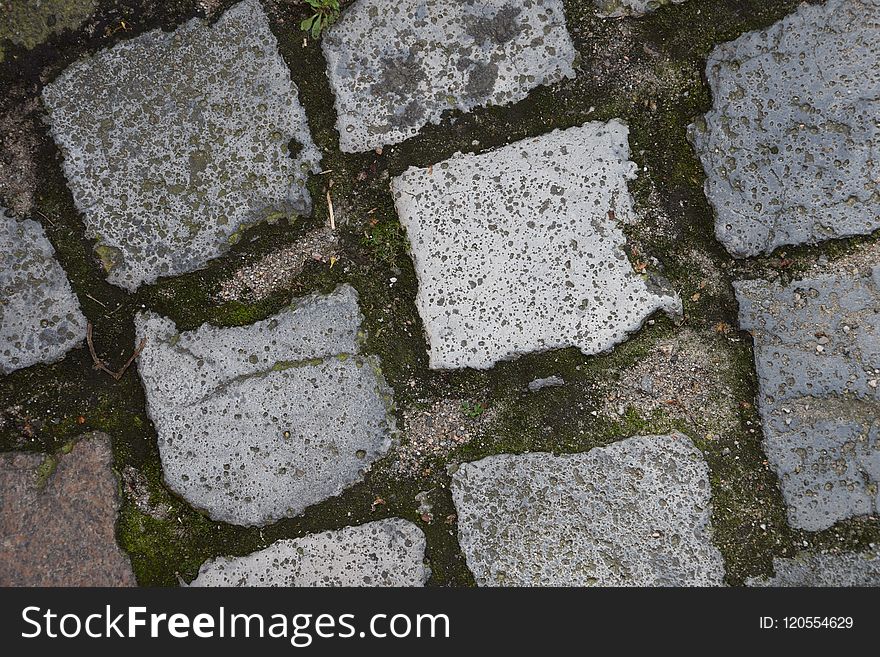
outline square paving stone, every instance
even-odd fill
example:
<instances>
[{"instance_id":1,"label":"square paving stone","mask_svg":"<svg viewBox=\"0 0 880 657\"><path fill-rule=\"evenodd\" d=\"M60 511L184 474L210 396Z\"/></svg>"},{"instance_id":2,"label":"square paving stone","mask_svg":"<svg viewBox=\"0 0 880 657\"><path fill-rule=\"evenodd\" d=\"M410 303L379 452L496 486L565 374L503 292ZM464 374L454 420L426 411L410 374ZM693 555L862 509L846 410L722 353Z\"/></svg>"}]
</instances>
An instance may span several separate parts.
<instances>
[{"instance_id":1,"label":"square paving stone","mask_svg":"<svg viewBox=\"0 0 880 657\"><path fill-rule=\"evenodd\" d=\"M212 518L240 525L263 525L301 513L306 507L336 495L363 478L365 471L389 450L395 420L390 412L391 396L374 358L359 355L357 336L362 319L355 290L345 285L329 296L304 298L271 318L246 327L220 328L206 324L196 330L179 333L172 321L152 313L141 313L136 319L137 339L147 338L147 344L136 363L147 394L148 412L157 430L160 455L166 483L195 507L207 511Z\"/></svg>"},{"instance_id":2,"label":"square paving stone","mask_svg":"<svg viewBox=\"0 0 880 657\"><path fill-rule=\"evenodd\" d=\"M267 19L257 0L246 0L230 8L214 25L195 18L171 33L155 30L73 64L42 92L49 114L52 132L64 155L63 168L78 209L83 213L88 237L97 240L96 251L109 272L108 281L131 290L162 277L195 270L226 251L248 225L286 212L310 212L310 199L305 186L308 173L316 171L320 155L310 137L305 114Z\"/></svg>"},{"instance_id":3,"label":"square paving stone","mask_svg":"<svg viewBox=\"0 0 880 657\"><path fill-rule=\"evenodd\" d=\"M736 282L740 326L753 334L759 388L758 403L763 425L765 452L779 476L791 526L816 532L850 517L880 512L880 392L877 387L880 380L880 266L868 277L828 276L796 282L786 286L760 281Z\"/></svg>"},{"instance_id":4,"label":"square paving stone","mask_svg":"<svg viewBox=\"0 0 880 657\"><path fill-rule=\"evenodd\" d=\"M880 0L830 0L823 4L802 4L797 11L766 30L751 32L716 48L708 59L706 72L713 96L713 108L690 128L690 135L706 172L706 193L716 212L716 236L735 258L768 253L783 245L792 245L873 232L880 224L880 127Z\"/></svg>"},{"instance_id":5,"label":"square paving stone","mask_svg":"<svg viewBox=\"0 0 880 657\"><path fill-rule=\"evenodd\" d=\"M0 375L39 363L50 363L59 360L71 349L84 342L87 323L65 273L55 258L55 252L40 225L32 220L18 220L11 217L0 206Z\"/></svg>"},{"instance_id":6,"label":"square paving stone","mask_svg":"<svg viewBox=\"0 0 880 657\"><path fill-rule=\"evenodd\" d=\"M359 0L345 10L340 19L323 38L322 45L328 67L328 75L335 94L340 148L346 152L359 152L401 142L416 135L429 122L438 123L444 111L454 109L466 112L480 106L520 102L533 88L576 76L572 65L576 54L566 28L562 0L483 0L475 3L458 0Z\"/></svg>"},{"instance_id":7,"label":"square paving stone","mask_svg":"<svg viewBox=\"0 0 880 657\"><path fill-rule=\"evenodd\" d=\"M417 526L407 521L394 518L288 540L281 540L264 549L242 557L226 557L214 559L203 564L192 586L237 586L242 587L265 586L295 587L352 586L424 586L430 571L424 564L425 536Z\"/></svg>"},{"instance_id":8,"label":"square paving stone","mask_svg":"<svg viewBox=\"0 0 880 657\"><path fill-rule=\"evenodd\" d=\"M585 453L557 456L545 452L520 455L503 454L461 465L453 476L451 489L458 516L460 545L479 586L710 586L723 584L724 568L721 554L712 544L709 470L700 452L684 434L664 436L633 437Z\"/></svg>"},{"instance_id":9,"label":"square paving stone","mask_svg":"<svg viewBox=\"0 0 880 657\"><path fill-rule=\"evenodd\" d=\"M110 438L103 434L92 434L78 439L68 452L53 456L42 454L15 452L0 455L0 586L132 586L136 583L129 559L115 542L115 525L120 504L118 492L119 484L114 474Z\"/></svg>"},{"instance_id":10,"label":"square paving stone","mask_svg":"<svg viewBox=\"0 0 880 657\"><path fill-rule=\"evenodd\" d=\"M397 211L408 235L419 283L416 302L429 338L431 368L488 368L498 361L531 352L574 346L586 354L605 352L634 332L654 311L681 312L680 299L635 273L623 250L625 238L621 225L635 218L626 182L635 177L636 165L629 161L628 129L616 120L606 123L595 122L516 143L481 155L459 155L427 169L411 168L392 182Z\"/></svg>"}]
</instances>

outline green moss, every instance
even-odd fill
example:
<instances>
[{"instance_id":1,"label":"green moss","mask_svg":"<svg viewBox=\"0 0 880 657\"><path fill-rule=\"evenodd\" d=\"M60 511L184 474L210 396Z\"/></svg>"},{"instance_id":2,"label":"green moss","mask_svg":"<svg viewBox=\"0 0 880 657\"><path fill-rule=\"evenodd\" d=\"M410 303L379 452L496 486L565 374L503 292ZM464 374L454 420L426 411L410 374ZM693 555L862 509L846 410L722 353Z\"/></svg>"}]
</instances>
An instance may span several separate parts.
<instances>
[{"instance_id":1,"label":"green moss","mask_svg":"<svg viewBox=\"0 0 880 657\"><path fill-rule=\"evenodd\" d=\"M53 455L47 455L37 469L37 487L40 491L45 488L50 478L57 468L58 464L58 460Z\"/></svg>"}]
</instances>

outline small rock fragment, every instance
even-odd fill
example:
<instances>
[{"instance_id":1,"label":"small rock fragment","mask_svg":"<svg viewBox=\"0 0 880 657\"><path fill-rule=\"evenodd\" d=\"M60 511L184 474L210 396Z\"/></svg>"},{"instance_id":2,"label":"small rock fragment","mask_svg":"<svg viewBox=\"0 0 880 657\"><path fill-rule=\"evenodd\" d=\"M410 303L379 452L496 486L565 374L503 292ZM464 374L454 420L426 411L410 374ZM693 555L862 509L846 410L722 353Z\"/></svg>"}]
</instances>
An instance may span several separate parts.
<instances>
[{"instance_id":1,"label":"small rock fragment","mask_svg":"<svg viewBox=\"0 0 880 657\"><path fill-rule=\"evenodd\" d=\"M530 382L528 386L529 391L536 392L547 387L556 387L563 386L565 382L561 377L554 375L546 378L538 378Z\"/></svg>"}]
</instances>

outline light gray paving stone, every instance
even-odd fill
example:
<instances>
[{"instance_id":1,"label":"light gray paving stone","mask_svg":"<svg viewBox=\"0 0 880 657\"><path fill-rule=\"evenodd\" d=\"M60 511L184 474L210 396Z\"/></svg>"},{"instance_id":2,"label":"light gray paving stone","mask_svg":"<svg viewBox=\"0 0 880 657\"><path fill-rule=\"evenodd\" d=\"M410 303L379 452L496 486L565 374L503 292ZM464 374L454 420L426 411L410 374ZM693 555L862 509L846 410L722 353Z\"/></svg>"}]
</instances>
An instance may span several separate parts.
<instances>
[{"instance_id":1,"label":"light gray paving stone","mask_svg":"<svg viewBox=\"0 0 880 657\"><path fill-rule=\"evenodd\" d=\"M401 142L416 135L429 122L438 123L444 110L468 111L484 105L501 105L520 101L535 87L574 77L573 63L576 53L567 31L562 0L483 0L479 2L455 0L401 0L391 3L380 0L359 0L345 10L340 19L323 38L322 45L328 67L328 75L335 94L340 148L346 152L358 152Z\"/></svg>"},{"instance_id":2,"label":"light gray paving stone","mask_svg":"<svg viewBox=\"0 0 880 657\"><path fill-rule=\"evenodd\" d=\"M18 220L7 215L5 210L0 206L0 375L39 363L50 363L59 360L72 348L82 343L85 338L87 323L65 273L55 258L55 252L40 225L30 219Z\"/></svg>"},{"instance_id":3,"label":"light gray paving stone","mask_svg":"<svg viewBox=\"0 0 880 657\"><path fill-rule=\"evenodd\" d=\"M167 484L196 507L207 511L212 518L242 525L261 525L301 513L306 507L336 495L362 478L366 470L389 449L394 428L390 390L383 381L375 358L358 355L357 335L362 318L354 289L343 285L330 295L305 298L269 319L246 327L219 328L205 324L197 330L178 333L173 322L150 312L136 317L137 339L147 338L147 343L138 360L138 369L146 391L149 415L157 429L160 455Z\"/></svg>"},{"instance_id":4,"label":"light gray paving stone","mask_svg":"<svg viewBox=\"0 0 880 657\"><path fill-rule=\"evenodd\" d=\"M430 571L424 564L425 538L421 530L412 523L399 519L389 519L306 536L299 539L277 541L267 548L243 557L216 558L203 564L192 586L277 586L281 587L368 586L424 586Z\"/></svg>"},{"instance_id":5,"label":"light gray paving stone","mask_svg":"<svg viewBox=\"0 0 880 657\"><path fill-rule=\"evenodd\" d=\"M458 516L460 545L479 586L693 586L722 585L724 571L721 554L711 543L709 472L703 457L686 436L675 435L634 437L580 454L557 456L546 453L494 456L460 466L452 479L452 493Z\"/></svg>"},{"instance_id":6,"label":"light gray paving stone","mask_svg":"<svg viewBox=\"0 0 880 657\"><path fill-rule=\"evenodd\" d=\"M791 526L816 532L848 517L874 513L880 510L880 391L880 315L876 312L880 304L880 268L875 268L871 277L826 276L782 286L761 281L736 282L740 326L753 334L759 389L758 401L764 432L765 452L779 476Z\"/></svg>"},{"instance_id":7,"label":"light gray paving stone","mask_svg":"<svg viewBox=\"0 0 880 657\"><path fill-rule=\"evenodd\" d=\"M595 122L515 143L481 155L459 154L428 169L412 168L393 180L392 187L400 220L406 228L419 282L416 304L428 334L431 368L488 368L498 361L536 351L575 346L588 355L608 350L638 329L654 311L680 312L681 300L635 273L623 250L625 238L621 225L635 218L626 182L636 177L636 165L629 161L628 128L614 119L607 123Z\"/></svg>"},{"instance_id":8,"label":"light gray paving stone","mask_svg":"<svg viewBox=\"0 0 880 657\"><path fill-rule=\"evenodd\" d=\"M106 434L94 433L79 438L70 448L55 456L18 452L0 454L0 586L134 586L136 582L128 556L115 543L115 526L120 505L118 481L114 473L110 438Z\"/></svg>"},{"instance_id":9,"label":"light gray paving stone","mask_svg":"<svg viewBox=\"0 0 880 657\"><path fill-rule=\"evenodd\" d=\"M230 8L213 26L195 18L171 33L155 30L73 64L42 92L49 113L52 134L64 154L63 168L78 209L84 214L87 236L97 240L96 251L109 270L108 281L131 290L162 277L196 270L227 250L249 224L289 212L310 212L310 200L305 184L309 171L316 171L320 155L310 138L304 110L258 0L246 0Z\"/></svg>"},{"instance_id":10,"label":"light gray paving stone","mask_svg":"<svg viewBox=\"0 0 880 657\"><path fill-rule=\"evenodd\" d=\"M863 553L851 553L836 555L826 555L810 553L804 553L795 558L774 558L775 577L765 579L752 578L746 582L748 586L779 587L837 587L880 586L880 555L875 550Z\"/></svg>"},{"instance_id":11,"label":"light gray paving stone","mask_svg":"<svg viewBox=\"0 0 880 657\"><path fill-rule=\"evenodd\" d=\"M664 5L681 4L686 0L593 0L600 14L601 15L611 17L640 16L652 12Z\"/></svg>"},{"instance_id":12,"label":"light gray paving stone","mask_svg":"<svg viewBox=\"0 0 880 657\"><path fill-rule=\"evenodd\" d=\"M713 108L688 131L707 173L706 193L716 212L716 236L734 257L744 257L767 253L780 246L815 242L838 237L869 233L880 227L880 161L875 152L880 144L880 126L876 119L880 111L880 0L830 0L822 4L802 4L797 11L766 30L749 33L712 51L705 70L713 92Z\"/></svg>"}]
</instances>

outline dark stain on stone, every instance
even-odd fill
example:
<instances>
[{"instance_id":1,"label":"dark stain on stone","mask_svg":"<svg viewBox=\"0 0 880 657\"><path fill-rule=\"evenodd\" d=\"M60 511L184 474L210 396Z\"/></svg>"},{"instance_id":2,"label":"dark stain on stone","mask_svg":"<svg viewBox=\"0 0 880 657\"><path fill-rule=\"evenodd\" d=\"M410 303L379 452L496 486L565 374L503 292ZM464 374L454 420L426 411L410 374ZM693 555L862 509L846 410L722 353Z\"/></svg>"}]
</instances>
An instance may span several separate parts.
<instances>
[{"instance_id":1,"label":"dark stain on stone","mask_svg":"<svg viewBox=\"0 0 880 657\"><path fill-rule=\"evenodd\" d=\"M371 85L370 91L376 95L394 94L396 96L401 96L418 87L419 83L426 79L424 72L419 64L417 55L413 50L405 54L386 57L380 61L381 70L380 81Z\"/></svg>"},{"instance_id":2,"label":"dark stain on stone","mask_svg":"<svg viewBox=\"0 0 880 657\"><path fill-rule=\"evenodd\" d=\"M412 100L403 108L402 112L394 112L389 117L389 122L392 126L399 127L405 127L416 124L422 121L426 113L425 107L421 105L418 101Z\"/></svg>"},{"instance_id":3,"label":"dark stain on stone","mask_svg":"<svg viewBox=\"0 0 880 657\"><path fill-rule=\"evenodd\" d=\"M466 87L466 93L472 96L481 98L489 95L493 89L499 70L497 65L493 63L486 64L477 62L471 70Z\"/></svg>"},{"instance_id":4,"label":"dark stain on stone","mask_svg":"<svg viewBox=\"0 0 880 657\"><path fill-rule=\"evenodd\" d=\"M518 19L522 9L518 7L504 7L491 18L482 16L476 17L467 17L466 22L466 32L478 42L491 41L498 44L504 44L513 40L522 32L524 27Z\"/></svg>"}]
</instances>

